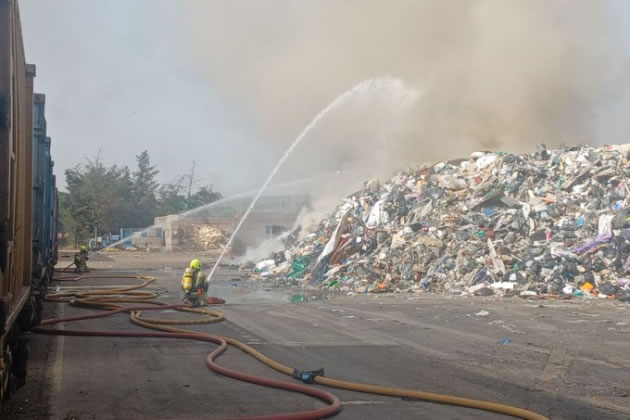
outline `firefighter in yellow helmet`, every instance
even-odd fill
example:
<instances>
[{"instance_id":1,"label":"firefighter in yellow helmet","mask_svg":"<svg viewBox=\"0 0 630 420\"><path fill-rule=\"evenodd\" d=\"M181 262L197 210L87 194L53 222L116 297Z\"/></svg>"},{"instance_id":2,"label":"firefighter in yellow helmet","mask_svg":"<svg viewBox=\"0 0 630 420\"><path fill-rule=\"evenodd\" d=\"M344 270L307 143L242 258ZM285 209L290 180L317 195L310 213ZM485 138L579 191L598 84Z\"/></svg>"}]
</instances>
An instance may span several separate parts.
<instances>
[{"instance_id":1,"label":"firefighter in yellow helmet","mask_svg":"<svg viewBox=\"0 0 630 420\"><path fill-rule=\"evenodd\" d=\"M184 301L193 305L194 306L206 306L206 295L208 288L208 283L204 275L201 270L201 264L200 260L195 258L191 261L189 266L185 271L182 277L181 284L182 289L185 295L184 297Z\"/></svg>"},{"instance_id":2,"label":"firefighter in yellow helmet","mask_svg":"<svg viewBox=\"0 0 630 420\"><path fill-rule=\"evenodd\" d=\"M79 248L79 253L75 253L74 256L75 272L82 274L90 271L87 265L87 261L89 260L88 252L88 248L82 243Z\"/></svg>"}]
</instances>

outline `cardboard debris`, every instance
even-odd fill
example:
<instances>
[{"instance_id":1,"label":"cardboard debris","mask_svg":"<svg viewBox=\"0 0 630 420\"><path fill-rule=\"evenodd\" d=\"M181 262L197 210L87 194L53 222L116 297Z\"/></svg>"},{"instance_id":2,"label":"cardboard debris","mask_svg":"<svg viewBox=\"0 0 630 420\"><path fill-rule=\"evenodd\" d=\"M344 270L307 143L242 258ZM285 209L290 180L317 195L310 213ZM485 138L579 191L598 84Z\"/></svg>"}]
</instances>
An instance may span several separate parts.
<instances>
[{"instance_id":1,"label":"cardboard debris","mask_svg":"<svg viewBox=\"0 0 630 420\"><path fill-rule=\"evenodd\" d=\"M440 163L411 172L400 172L387 182L369 181L364 189L347 198L312 232L293 242L284 253L286 261L265 267L262 274L277 281L309 287L361 292L404 291L411 292L428 291L487 296L498 294L529 296L555 294L624 296L630 295L628 276L630 269L630 203L628 145L597 148L578 146L549 151L541 144L537 152L523 155L500 153L478 152L466 159ZM302 270L292 269L292 262L299 260Z\"/></svg>"}]
</instances>

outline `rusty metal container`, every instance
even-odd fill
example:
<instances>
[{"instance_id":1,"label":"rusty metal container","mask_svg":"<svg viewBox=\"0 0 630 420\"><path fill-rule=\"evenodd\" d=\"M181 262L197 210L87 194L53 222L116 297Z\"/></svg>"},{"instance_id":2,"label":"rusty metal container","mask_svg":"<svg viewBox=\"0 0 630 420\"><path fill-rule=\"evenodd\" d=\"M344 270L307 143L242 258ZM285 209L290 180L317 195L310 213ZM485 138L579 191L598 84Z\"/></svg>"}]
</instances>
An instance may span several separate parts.
<instances>
[{"instance_id":1,"label":"rusty metal container","mask_svg":"<svg viewBox=\"0 0 630 420\"><path fill-rule=\"evenodd\" d=\"M23 333L29 329L35 317L31 290L32 192L33 84L36 66L26 65L24 52L18 4L16 0L0 0L0 393L0 397L5 397L25 380L26 363L15 364L16 355L26 354L26 339Z\"/></svg>"}]
</instances>

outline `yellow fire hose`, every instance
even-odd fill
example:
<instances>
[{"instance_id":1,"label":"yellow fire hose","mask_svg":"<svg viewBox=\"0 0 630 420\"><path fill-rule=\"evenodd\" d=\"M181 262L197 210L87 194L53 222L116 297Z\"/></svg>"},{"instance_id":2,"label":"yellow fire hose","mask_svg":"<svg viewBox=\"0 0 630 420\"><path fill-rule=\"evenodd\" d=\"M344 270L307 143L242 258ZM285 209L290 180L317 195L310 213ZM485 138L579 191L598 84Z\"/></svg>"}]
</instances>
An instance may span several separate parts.
<instances>
[{"instance_id":1,"label":"yellow fire hose","mask_svg":"<svg viewBox=\"0 0 630 420\"><path fill-rule=\"evenodd\" d=\"M542 420L548 418L540 414L516 407L498 403L435 393L351 382L323 376L315 376L313 380L320 385L353 391L394 397L409 398L449 405L472 408L530 420ZM57 302L67 302L72 305L102 310L113 310L126 308L121 303L144 303L154 305L167 306L167 303L151 299L157 298L158 294L154 292L137 290L145 287L156 280L152 276L83 276L60 279L64 280L78 281L82 279L109 278L130 278L142 280L142 284L104 289L96 289L76 292L70 291L51 294L46 296L46 300ZM146 328L179 334L194 335L201 337L219 337L229 344L240 349L271 368L286 375L293 376L294 369L276 361L244 343L233 338L213 335L196 331L173 327L181 325L195 325L215 323L224 320L224 316L220 312L204 308L180 307L176 310L197 313L206 317L193 320L167 320L144 318L140 311L130 311L130 321L135 324Z\"/></svg>"}]
</instances>

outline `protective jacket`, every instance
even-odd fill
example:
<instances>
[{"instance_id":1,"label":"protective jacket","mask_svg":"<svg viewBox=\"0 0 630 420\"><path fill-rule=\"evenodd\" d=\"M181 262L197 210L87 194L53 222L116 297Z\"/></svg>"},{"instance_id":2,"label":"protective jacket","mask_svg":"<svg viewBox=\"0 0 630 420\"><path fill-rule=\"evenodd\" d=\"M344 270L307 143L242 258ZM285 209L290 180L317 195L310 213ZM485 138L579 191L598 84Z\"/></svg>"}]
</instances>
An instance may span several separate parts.
<instances>
[{"instance_id":1,"label":"protective jacket","mask_svg":"<svg viewBox=\"0 0 630 420\"><path fill-rule=\"evenodd\" d=\"M188 267L185 271L182 277L181 284L182 289L186 294L190 294L197 293L198 290L206 292L208 287L203 274L201 270Z\"/></svg>"}]
</instances>

